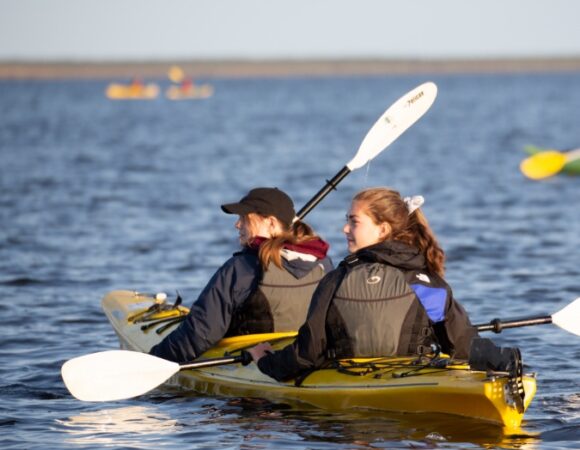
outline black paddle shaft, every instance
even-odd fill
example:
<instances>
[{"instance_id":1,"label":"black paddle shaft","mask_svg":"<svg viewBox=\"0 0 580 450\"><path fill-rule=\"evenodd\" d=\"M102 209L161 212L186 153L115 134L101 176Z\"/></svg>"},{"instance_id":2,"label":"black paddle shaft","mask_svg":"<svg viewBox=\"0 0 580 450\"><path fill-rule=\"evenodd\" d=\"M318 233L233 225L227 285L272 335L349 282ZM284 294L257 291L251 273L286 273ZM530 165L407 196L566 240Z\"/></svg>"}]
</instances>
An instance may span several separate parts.
<instances>
[{"instance_id":1,"label":"black paddle shaft","mask_svg":"<svg viewBox=\"0 0 580 450\"><path fill-rule=\"evenodd\" d=\"M252 360L251 355L246 351L242 351L240 355L236 356L217 358L196 361L189 363L180 364L179 370L196 369L207 367L211 367L223 365L233 364L240 363L243 365L248 365Z\"/></svg>"},{"instance_id":2,"label":"black paddle shaft","mask_svg":"<svg viewBox=\"0 0 580 450\"><path fill-rule=\"evenodd\" d=\"M305 206L301 208L297 215L298 219L301 220L319 203L328 195L330 191L335 190L337 185L352 171L345 165L331 180L327 180L326 184Z\"/></svg>"},{"instance_id":3,"label":"black paddle shaft","mask_svg":"<svg viewBox=\"0 0 580 450\"><path fill-rule=\"evenodd\" d=\"M552 316L540 316L542 317L528 318L503 322L499 319L494 319L488 324L475 325L477 331L492 331L496 333L500 333L503 329L521 327L552 323Z\"/></svg>"}]
</instances>

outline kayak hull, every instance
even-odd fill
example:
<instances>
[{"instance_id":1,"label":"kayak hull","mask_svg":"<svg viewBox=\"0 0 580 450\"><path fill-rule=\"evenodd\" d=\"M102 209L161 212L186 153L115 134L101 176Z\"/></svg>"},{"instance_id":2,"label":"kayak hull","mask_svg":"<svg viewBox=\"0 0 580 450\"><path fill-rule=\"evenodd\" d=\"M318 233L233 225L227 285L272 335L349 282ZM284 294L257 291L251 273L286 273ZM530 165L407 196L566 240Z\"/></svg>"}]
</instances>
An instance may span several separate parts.
<instances>
[{"instance_id":1,"label":"kayak hull","mask_svg":"<svg viewBox=\"0 0 580 450\"><path fill-rule=\"evenodd\" d=\"M508 385L508 376L489 376L485 372L473 371L463 362L453 362L445 367L428 367L421 369L413 358L377 358L370 360L342 361L340 370L332 368L315 371L304 378L298 386L293 382L281 383L261 373L253 363L247 366L235 364L180 371L167 382L201 394L234 397L256 397L291 404L305 404L332 411L357 410L373 410L415 413L442 413L458 415L492 422L508 428L520 427L525 412L518 410ZM154 298L130 291L113 291L104 297L102 305L120 340L122 348L139 351L148 351L177 325L166 326L171 320L187 313L187 308L180 307L176 310L162 312L150 322L135 321L135 317L152 306ZM199 359L228 356L261 342L271 342L276 349L291 343L295 332L227 337ZM524 410L529 406L536 391L536 382L534 376L523 376L524 393ZM165 321L143 331L141 329L156 320ZM156 332L165 326L161 333ZM450 360L437 360L442 363Z\"/></svg>"},{"instance_id":2,"label":"kayak hull","mask_svg":"<svg viewBox=\"0 0 580 450\"><path fill-rule=\"evenodd\" d=\"M184 100L205 99L211 97L213 94L213 86L206 84L200 85L194 85L186 87L178 86L170 86L166 91L166 97L171 100Z\"/></svg>"}]
</instances>

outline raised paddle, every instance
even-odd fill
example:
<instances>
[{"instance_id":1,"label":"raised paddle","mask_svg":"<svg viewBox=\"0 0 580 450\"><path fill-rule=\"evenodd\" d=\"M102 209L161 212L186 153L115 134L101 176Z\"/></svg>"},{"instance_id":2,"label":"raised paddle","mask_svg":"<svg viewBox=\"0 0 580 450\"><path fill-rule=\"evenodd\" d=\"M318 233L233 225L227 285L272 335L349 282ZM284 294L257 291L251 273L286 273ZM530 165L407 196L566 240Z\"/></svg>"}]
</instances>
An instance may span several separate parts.
<instances>
[{"instance_id":1,"label":"raised paddle","mask_svg":"<svg viewBox=\"0 0 580 450\"><path fill-rule=\"evenodd\" d=\"M562 152L555 150L548 150L539 152L523 160L520 165L520 169L525 176L531 179L537 180L547 178L557 174L569 163L580 159L580 149L576 149L568 152Z\"/></svg>"},{"instance_id":2,"label":"raised paddle","mask_svg":"<svg viewBox=\"0 0 580 450\"><path fill-rule=\"evenodd\" d=\"M209 359L180 364L162 359L145 353L123 350L110 350L86 355L71 359L62 366L62 377L66 386L72 395L82 401L110 401L126 399L142 395L157 387L181 370L187 370L238 363L248 364L252 358L244 351L240 356ZM503 329L552 323L573 334L580 335L580 297L553 315L506 321L495 319L488 324L476 326L479 331L492 331L499 332Z\"/></svg>"},{"instance_id":3,"label":"raised paddle","mask_svg":"<svg viewBox=\"0 0 580 450\"><path fill-rule=\"evenodd\" d=\"M168 71L168 77L172 82L177 84L182 82L185 78L185 74L183 70L179 66L175 65L172 65Z\"/></svg>"},{"instance_id":4,"label":"raised paddle","mask_svg":"<svg viewBox=\"0 0 580 450\"><path fill-rule=\"evenodd\" d=\"M344 166L297 214L297 219L302 219L347 176L350 172L363 166L384 150L412 125L428 111L437 96L437 86L430 81L417 87L404 95L385 111L367 133L353 159Z\"/></svg>"},{"instance_id":5,"label":"raised paddle","mask_svg":"<svg viewBox=\"0 0 580 450\"><path fill-rule=\"evenodd\" d=\"M477 331L492 331L496 333L500 333L504 329L546 324L552 323L565 330L576 335L580 336L580 297L569 304L557 312L549 316L541 316L505 321L496 318L487 324L476 325Z\"/></svg>"}]
</instances>

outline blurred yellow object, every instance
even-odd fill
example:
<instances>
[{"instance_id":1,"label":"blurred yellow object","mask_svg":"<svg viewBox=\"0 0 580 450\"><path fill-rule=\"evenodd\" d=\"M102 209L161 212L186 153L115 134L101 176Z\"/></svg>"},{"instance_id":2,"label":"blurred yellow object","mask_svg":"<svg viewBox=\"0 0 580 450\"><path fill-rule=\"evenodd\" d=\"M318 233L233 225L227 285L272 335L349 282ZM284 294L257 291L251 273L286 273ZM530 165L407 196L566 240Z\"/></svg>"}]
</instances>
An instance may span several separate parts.
<instances>
[{"instance_id":1,"label":"blurred yellow object","mask_svg":"<svg viewBox=\"0 0 580 450\"><path fill-rule=\"evenodd\" d=\"M155 84L148 84L132 83L127 85L114 83L108 85L106 92L106 96L110 99L153 99L157 97L159 93L159 87Z\"/></svg>"},{"instance_id":2,"label":"blurred yellow object","mask_svg":"<svg viewBox=\"0 0 580 450\"><path fill-rule=\"evenodd\" d=\"M537 153L523 160L520 165L520 169L525 176L533 180L543 179L555 175L563 169L567 162L567 156L563 153L556 150L549 150Z\"/></svg>"},{"instance_id":3,"label":"blurred yellow object","mask_svg":"<svg viewBox=\"0 0 580 450\"><path fill-rule=\"evenodd\" d=\"M175 66L171 66L168 72L168 78L174 83L179 83L184 79L185 75L183 70L178 66L174 65Z\"/></svg>"}]
</instances>

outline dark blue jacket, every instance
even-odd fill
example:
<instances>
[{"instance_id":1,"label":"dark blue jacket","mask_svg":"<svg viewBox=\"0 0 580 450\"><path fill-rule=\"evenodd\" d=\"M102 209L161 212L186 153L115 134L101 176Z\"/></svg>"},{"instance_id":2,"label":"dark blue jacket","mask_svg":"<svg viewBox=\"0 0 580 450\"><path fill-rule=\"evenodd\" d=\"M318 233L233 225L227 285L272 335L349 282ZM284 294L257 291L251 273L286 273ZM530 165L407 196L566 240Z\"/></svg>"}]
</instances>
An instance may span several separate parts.
<instances>
[{"instance_id":1,"label":"dark blue jacket","mask_svg":"<svg viewBox=\"0 0 580 450\"><path fill-rule=\"evenodd\" d=\"M150 354L176 362L192 361L214 345L225 336L230 335L229 331L232 320L235 314L257 289L262 276L262 269L256 250L250 249L245 249L235 254L224 264L215 273L192 306L190 312L179 326L160 343L150 350ZM283 267L297 278L301 278L321 263L327 273L332 269L331 260L327 257L321 260L313 261L296 260L288 261L282 257Z\"/></svg>"}]
</instances>

